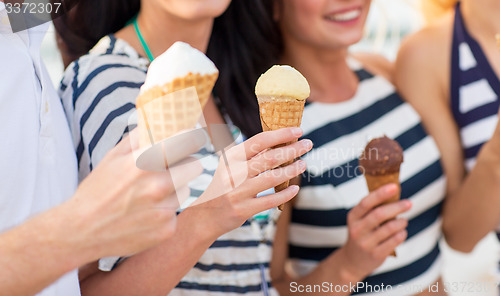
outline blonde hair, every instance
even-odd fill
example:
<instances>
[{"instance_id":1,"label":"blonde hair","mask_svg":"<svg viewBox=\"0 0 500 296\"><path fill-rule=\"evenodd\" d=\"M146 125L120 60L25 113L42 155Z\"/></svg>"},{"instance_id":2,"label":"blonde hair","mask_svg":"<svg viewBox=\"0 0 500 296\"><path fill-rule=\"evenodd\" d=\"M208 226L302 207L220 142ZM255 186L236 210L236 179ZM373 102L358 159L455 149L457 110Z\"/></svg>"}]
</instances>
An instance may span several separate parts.
<instances>
[{"instance_id":1,"label":"blonde hair","mask_svg":"<svg viewBox=\"0 0 500 296\"><path fill-rule=\"evenodd\" d=\"M459 0L421 0L422 10L427 23L431 23L442 16L449 11L455 7Z\"/></svg>"}]
</instances>

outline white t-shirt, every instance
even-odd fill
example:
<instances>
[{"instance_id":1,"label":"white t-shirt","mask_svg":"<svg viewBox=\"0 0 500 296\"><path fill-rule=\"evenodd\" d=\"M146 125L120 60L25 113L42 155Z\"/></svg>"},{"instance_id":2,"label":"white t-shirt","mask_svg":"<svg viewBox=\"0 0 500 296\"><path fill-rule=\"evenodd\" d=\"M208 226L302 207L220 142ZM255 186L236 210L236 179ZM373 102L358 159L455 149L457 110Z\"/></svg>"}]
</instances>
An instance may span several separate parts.
<instances>
[{"instance_id":1,"label":"white t-shirt","mask_svg":"<svg viewBox=\"0 0 500 296\"><path fill-rule=\"evenodd\" d=\"M40 56L40 45L49 25L47 24L13 34L6 18L5 6L0 2L0 158L0 232L19 224L35 214L49 209L71 197L77 186L77 169L74 151L67 122L65 118L62 106ZM80 295L77 274L74 270L39 294L45 296L71 296ZM32 272L45 272L42 270L35 270Z\"/></svg>"}]
</instances>

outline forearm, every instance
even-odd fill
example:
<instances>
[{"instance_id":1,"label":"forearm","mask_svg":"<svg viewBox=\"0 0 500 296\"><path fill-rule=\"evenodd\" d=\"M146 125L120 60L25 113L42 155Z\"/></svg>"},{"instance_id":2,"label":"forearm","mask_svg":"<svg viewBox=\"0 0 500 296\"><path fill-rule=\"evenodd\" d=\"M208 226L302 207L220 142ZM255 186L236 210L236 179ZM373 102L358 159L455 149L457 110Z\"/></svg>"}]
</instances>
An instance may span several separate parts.
<instances>
[{"instance_id":1,"label":"forearm","mask_svg":"<svg viewBox=\"0 0 500 296\"><path fill-rule=\"evenodd\" d=\"M130 295L165 295L174 288L189 271L219 235L212 231L206 221L209 217L204 217L206 209L188 208L178 216L177 229L172 238L158 246L135 255L127 259L111 272L99 272L81 282L82 296L89 295L104 295L108 296L117 295L123 296Z\"/></svg>"},{"instance_id":2,"label":"forearm","mask_svg":"<svg viewBox=\"0 0 500 296\"><path fill-rule=\"evenodd\" d=\"M468 174L461 187L449 196L445 204L443 215L443 228L445 236L450 246L458 250L467 252L472 250L475 245L489 232L495 229L500 222L500 146L497 142L491 141L484 145L477 159L477 162L473 170Z\"/></svg>"},{"instance_id":3,"label":"forearm","mask_svg":"<svg viewBox=\"0 0 500 296\"><path fill-rule=\"evenodd\" d=\"M0 290L3 295L33 295L52 283L69 271L73 270L90 259L86 257L89 253L66 239L66 233L75 233L74 229L67 231L72 226L67 223L57 223L64 211L61 206L32 219L0 236Z\"/></svg>"},{"instance_id":4,"label":"forearm","mask_svg":"<svg viewBox=\"0 0 500 296\"><path fill-rule=\"evenodd\" d=\"M319 292L318 290L312 293L307 293L307 295L332 295L331 285L333 285L333 290L336 295L351 295L354 291L350 291L348 287L356 286L357 282L361 281L364 277L356 274L350 270L343 253L343 249L339 249L324 260L308 275L300 278L292 278L287 276L272 283L282 296L291 295L297 295L298 292L305 292L301 288L317 286L318 284L321 288ZM340 292L335 290L335 287L339 287L344 291ZM327 286L323 286L325 282Z\"/></svg>"}]
</instances>

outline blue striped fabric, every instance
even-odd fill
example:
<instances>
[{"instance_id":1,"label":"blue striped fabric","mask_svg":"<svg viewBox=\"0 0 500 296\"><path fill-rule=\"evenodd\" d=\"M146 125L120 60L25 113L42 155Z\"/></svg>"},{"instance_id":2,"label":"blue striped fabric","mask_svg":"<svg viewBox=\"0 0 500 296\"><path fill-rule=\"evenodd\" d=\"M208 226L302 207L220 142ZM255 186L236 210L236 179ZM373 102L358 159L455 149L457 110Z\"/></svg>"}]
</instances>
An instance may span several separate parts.
<instances>
[{"instance_id":1,"label":"blue striped fabric","mask_svg":"<svg viewBox=\"0 0 500 296\"><path fill-rule=\"evenodd\" d=\"M440 275L440 259L438 243L441 236L441 211L446 188L445 180L440 162L440 154L432 138L426 134L419 117L413 109L399 97L390 83L382 77L370 74L356 61L350 59L349 63L361 82L356 95L348 101L333 104L321 103L308 103L305 108L303 120L304 138L312 139L315 148L303 157L309 166L302 179L302 187L292 212L289 240L289 255L293 271L298 275L305 275L314 270L317 264L345 244L348 235L346 222L348 213L368 192L364 178L358 167L358 158L369 139L385 134L399 142L404 150L404 162L401 168L400 176L402 192L401 198L410 200L414 203L413 209L403 215L409 220L408 239L397 250L398 258L389 258L371 275L363 280L369 285L393 285L392 291L380 292L376 295L412 295L410 287L425 287L433 283ZM370 290L357 292L364 295L371 295Z\"/></svg>"},{"instance_id":2,"label":"blue striped fabric","mask_svg":"<svg viewBox=\"0 0 500 296\"><path fill-rule=\"evenodd\" d=\"M149 61L139 56L137 52L125 42L111 35L102 39L90 53L76 61L66 71L59 90L73 135L73 140L78 158L80 179L85 178L109 150L113 148L130 130L136 127L136 122L129 120L135 109L135 102L140 87L144 82ZM270 219L257 221L247 221L239 228L219 238L200 259L196 265L170 294L175 296L180 295L263 295L265 290L269 291L267 295L278 295L270 286L269 268L276 217L275 212L271 211ZM200 158L204 169L202 176L190 183L190 197L187 202L192 202L203 193L211 180L218 164L219 156L207 148L200 151L196 156ZM119 258L104 258L99 265L106 270L112 269L117 263ZM241 137L236 140L241 141Z\"/></svg>"},{"instance_id":3,"label":"blue striped fabric","mask_svg":"<svg viewBox=\"0 0 500 296\"><path fill-rule=\"evenodd\" d=\"M500 106L500 82L489 62L480 45L469 33L461 15L459 2L456 7L453 33L451 75L451 106L454 118L460 130L462 144L464 151L466 169L471 170L474 166L476 157L482 145L491 138L498 120L497 116Z\"/></svg>"}]
</instances>

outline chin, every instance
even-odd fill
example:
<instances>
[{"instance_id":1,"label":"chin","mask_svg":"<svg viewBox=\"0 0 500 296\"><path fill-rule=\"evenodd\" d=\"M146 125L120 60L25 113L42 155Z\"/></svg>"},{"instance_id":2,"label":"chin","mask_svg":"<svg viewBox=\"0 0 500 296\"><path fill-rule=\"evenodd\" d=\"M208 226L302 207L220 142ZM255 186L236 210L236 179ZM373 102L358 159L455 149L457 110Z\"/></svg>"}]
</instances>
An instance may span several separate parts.
<instances>
[{"instance_id":1,"label":"chin","mask_svg":"<svg viewBox=\"0 0 500 296\"><path fill-rule=\"evenodd\" d=\"M335 36L330 39L325 39L329 41L327 41L326 47L334 49L342 48L346 48L351 46L359 42L360 42L363 37L363 33L355 34L349 34L339 35Z\"/></svg>"},{"instance_id":2,"label":"chin","mask_svg":"<svg viewBox=\"0 0 500 296\"><path fill-rule=\"evenodd\" d=\"M344 41L343 39L343 43L347 45L345 46L351 46L355 44L356 44L362 40L363 36L363 34L358 34L358 35L346 37Z\"/></svg>"},{"instance_id":3,"label":"chin","mask_svg":"<svg viewBox=\"0 0 500 296\"><path fill-rule=\"evenodd\" d=\"M228 7L231 2L230 0L197 0L193 1L186 1L186 4L189 5L189 9L185 12L184 18L190 20L198 20L208 18L215 18L221 15L226 11Z\"/></svg>"}]
</instances>

